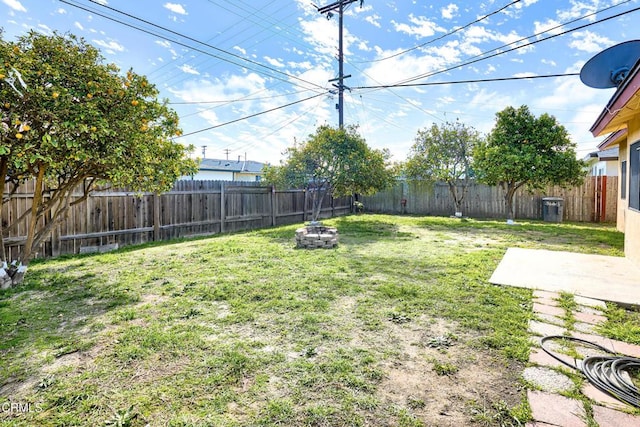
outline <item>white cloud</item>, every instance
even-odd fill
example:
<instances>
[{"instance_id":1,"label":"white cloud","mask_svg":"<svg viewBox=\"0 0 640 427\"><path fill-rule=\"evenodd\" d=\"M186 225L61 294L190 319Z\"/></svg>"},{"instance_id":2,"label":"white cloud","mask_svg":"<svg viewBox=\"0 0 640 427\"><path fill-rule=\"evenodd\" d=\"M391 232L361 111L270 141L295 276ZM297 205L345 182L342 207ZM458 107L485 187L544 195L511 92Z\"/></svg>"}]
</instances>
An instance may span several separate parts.
<instances>
[{"instance_id":1,"label":"white cloud","mask_svg":"<svg viewBox=\"0 0 640 427\"><path fill-rule=\"evenodd\" d=\"M309 70L313 68L312 64L308 61L303 61L305 62L289 62L287 63L288 67L292 68L293 69L298 69Z\"/></svg>"},{"instance_id":2,"label":"white cloud","mask_svg":"<svg viewBox=\"0 0 640 427\"><path fill-rule=\"evenodd\" d=\"M108 1L106 0L94 0L95 2L100 4L103 5L107 5L108 3Z\"/></svg>"},{"instance_id":3,"label":"white cloud","mask_svg":"<svg viewBox=\"0 0 640 427\"><path fill-rule=\"evenodd\" d=\"M163 7L169 10L174 13L182 15L187 15L187 13L183 6L181 4L173 3L165 3Z\"/></svg>"},{"instance_id":4,"label":"white cloud","mask_svg":"<svg viewBox=\"0 0 640 427\"><path fill-rule=\"evenodd\" d=\"M169 41L165 40L156 40L155 43L160 46L164 48L170 49L169 48L171 47L171 43Z\"/></svg>"},{"instance_id":5,"label":"white cloud","mask_svg":"<svg viewBox=\"0 0 640 427\"><path fill-rule=\"evenodd\" d=\"M44 24L38 24L37 27L41 32L47 34L51 34L53 31L50 27Z\"/></svg>"},{"instance_id":6,"label":"white cloud","mask_svg":"<svg viewBox=\"0 0 640 427\"><path fill-rule=\"evenodd\" d=\"M589 31L585 31L583 32L577 32L572 35L573 40L569 43L569 47L582 51L590 53L595 53L599 52L605 48L613 45L613 42L608 38Z\"/></svg>"},{"instance_id":7,"label":"white cloud","mask_svg":"<svg viewBox=\"0 0 640 427\"><path fill-rule=\"evenodd\" d=\"M371 15L368 15L365 19L365 21L373 25L378 28L381 28L380 20L381 18L379 15L375 14Z\"/></svg>"},{"instance_id":8,"label":"white cloud","mask_svg":"<svg viewBox=\"0 0 640 427\"><path fill-rule=\"evenodd\" d=\"M237 46L237 45L232 48L235 50L236 50L244 55L248 54L247 53L247 51L243 48L239 46Z\"/></svg>"},{"instance_id":9,"label":"white cloud","mask_svg":"<svg viewBox=\"0 0 640 427\"><path fill-rule=\"evenodd\" d=\"M599 1L593 1L590 2L586 1L579 1L571 0L571 7L572 8L558 11L558 19L561 21L567 21L585 16L585 15L592 14L588 19L591 22L595 21L596 17L593 13L597 11L599 7Z\"/></svg>"},{"instance_id":10,"label":"white cloud","mask_svg":"<svg viewBox=\"0 0 640 427\"><path fill-rule=\"evenodd\" d=\"M64 8L59 8L56 10L56 14L57 13L61 15L63 15L67 14L67 12Z\"/></svg>"},{"instance_id":11,"label":"white cloud","mask_svg":"<svg viewBox=\"0 0 640 427\"><path fill-rule=\"evenodd\" d=\"M187 64L186 64L182 65L182 66L178 68L185 73L194 75L198 75L200 74L196 69L191 66Z\"/></svg>"},{"instance_id":12,"label":"white cloud","mask_svg":"<svg viewBox=\"0 0 640 427\"><path fill-rule=\"evenodd\" d=\"M124 46L115 41L93 40L93 44L94 43L98 46L105 48L109 53L122 52L125 50Z\"/></svg>"},{"instance_id":13,"label":"white cloud","mask_svg":"<svg viewBox=\"0 0 640 427\"><path fill-rule=\"evenodd\" d=\"M543 35L545 36L552 35L556 35L563 31L563 28L558 21L552 19L548 19L548 20L544 22L534 21L534 34L547 33Z\"/></svg>"},{"instance_id":14,"label":"white cloud","mask_svg":"<svg viewBox=\"0 0 640 427\"><path fill-rule=\"evenodd\" d=\"M27 12L27 9L21 4L19 0L2 0L3 3L12 9L19 12Z\"/></svg>"},{"instance_id":15,"label":"white cloud","mask_svg":"<svg viewBox=\"0 0 640 427\"><path fill-rule=\"evenodd\" d=\"M445 32L443 28L438 26L435 22L430 21L426 18L421 16L417 17L410 13L409 18L409 22L412 24L399 23L392 21L396 31L416 36L419 38L428 37L434 35L436 31Z\"/></svg>"},{"instance_id":16,"label":"white cloud","mask_svg":"<svg viewBox=\"0 0 640 427\"><path fill-rule=\"evenodd\" d=\"M453 18L457 13L459 9L457 5L452 3L441 9L442 18L447 19L453 19Z\"/></svg>"},{"instance_id":17,"label":"white cloud","mask_svg":"<svg viewBox=\"0 0 640 427\"><path fill-rule=\"evenodd\" d=\"M84 30L84 28L80 22L76 21L74 22L74 26L78 29L82 31Z\"/></svg>"},{"instance_id":18,"label":"white cloud","mask_svg":"<svg viewBox=\"0 0 640 427\"><path fill-rule=\"evenodd\" d=\"M279 67L280 68L284 67L284 63L281 60L269 57L270 56L264 56L265 61L271 65L275 67Z\"/></svg>"}]
</instances>

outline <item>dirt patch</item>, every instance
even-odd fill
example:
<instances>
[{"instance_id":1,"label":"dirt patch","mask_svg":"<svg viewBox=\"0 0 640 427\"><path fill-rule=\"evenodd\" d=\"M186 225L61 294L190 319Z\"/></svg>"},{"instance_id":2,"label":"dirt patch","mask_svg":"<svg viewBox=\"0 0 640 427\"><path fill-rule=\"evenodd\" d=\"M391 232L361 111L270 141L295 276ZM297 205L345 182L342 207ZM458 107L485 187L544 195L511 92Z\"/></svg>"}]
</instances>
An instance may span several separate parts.
<instances>
[{"instance_id":1,"label":"dirt patch","mask_svg":"<svg viewBox=\"0 0 640 427\"><path fill-rule=\"evenodd\" d=\"M430 324L424 319L410 323L389 325L388 337L396 348L399 354L383 364L385 375L378 391L378 398L387 404L406 410L427 425L440 426L459 426L472 424L474 418L483 416L492 417L496 406L514 406L521 402L518 379L524 367L517 364L506 366L504 361L499 361L490 353L473 348L468 345L473 336L457 336L455 325L439 320Z\"/></svg>"}]
</instances>

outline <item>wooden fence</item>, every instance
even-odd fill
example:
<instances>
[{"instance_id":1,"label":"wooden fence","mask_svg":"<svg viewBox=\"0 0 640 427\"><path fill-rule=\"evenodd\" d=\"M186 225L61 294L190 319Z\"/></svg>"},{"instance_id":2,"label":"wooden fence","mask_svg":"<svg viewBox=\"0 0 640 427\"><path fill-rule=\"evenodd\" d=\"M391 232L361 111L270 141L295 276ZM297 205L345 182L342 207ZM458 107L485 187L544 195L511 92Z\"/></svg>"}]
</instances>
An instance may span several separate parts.
<instances>
[{"instance_id":1,"label":"wooden fence","mask_svg":"<svg viewBox=\"0 0 640 427\"><path fill-rule=\"evenodd\" d=\"M139 194L125 191L101 190L92 192L87 199L72 207L67 218L57 227L37 251L37 256L44 257L107 250L128 245L186 237L254 229L303 222L311 218L311 196L303 190L276 190L272 187L248 182L200 181L178 181L171 191L159 195L147 193ZM520 189L514 199L516 218L542 219L542 197L562 197L564 204L563 220L583 222L601 221L614 222L616 215L617 179L599 180L588 178L581 187L566 189L554 187L533 193ZM440 183L431 186L414 182L400 182L391 189L368 197L359 196L367 212L400 213L427 215L452 215L454 209L447 185ZM462 210L465 216L480 218L505 218L502 188L473 184L469 188ZM33 183L24 186L3 205L3 226L7 227L30 208L33 195ZM352 211L352 198L325 199L320 217L326 218L348 214ZM22 221L5 239L8 258L14 260L26 238L26 222Z\"/></svg>"},{"instance_id":2,"label":"wooden fence","mask_svg":"<svg viewBox=\"0 0 640 427\"><path fill-rule=\"evenodd\" d=\"M312 202L307 192L303 190L293 190L277 191L272 187L249 182L189 181L177 181L171 191L159 195L148 193L138 194L126 191L106 190L92 192L87 199L71 208L68 216L51 234L38 250L37 257L46 257L85 252L103 251L127 245L178 238L254 229L303 222L311 218ZM33 183L27 183L2 206L5 228L30 208L33 195ZM351 197L324 199L320 217L326 218L348 214L352 209ZM23 220L5 239L8 258L14 260L26 238L26 224ZM78 193L75 197L79 199L82 195Z\"/></svg>"},{"instance_id":3,"label":"wooden fence","mask_svg":"<svg viewBox=\"0 0 640 427\"><path fill-rule=\"evenodd\" d=\"M588 177L582 186L566 189L555 186L531 193L522 188L517 191L514 197L515 217L523 219L543 219L543 197L559 197L563 199L563 220L581 222L616 222L617 179L604 180ZM394 213L402 213L424 215L446 216L454 214L454 204L446 184L440 183L430 186L421 182L399 182L393 187L370 197L359 197L367 212ZM492 187L474 183L468 187L468 192L463 204L463 214L468 217L483 218L506 218L504 198L504 191L499 187Z\"/></svg>"}]
</instances>

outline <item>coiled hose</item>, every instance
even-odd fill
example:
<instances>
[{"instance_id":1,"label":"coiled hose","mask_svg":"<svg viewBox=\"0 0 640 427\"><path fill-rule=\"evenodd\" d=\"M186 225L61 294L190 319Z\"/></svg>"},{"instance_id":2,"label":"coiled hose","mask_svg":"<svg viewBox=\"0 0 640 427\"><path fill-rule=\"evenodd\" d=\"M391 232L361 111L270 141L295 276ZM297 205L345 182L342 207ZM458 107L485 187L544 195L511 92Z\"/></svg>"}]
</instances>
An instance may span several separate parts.
<instances>
[{"instance_id":1,"label":"coiled hose","mask_svg":"<svg viewBox=\"0 0 640 427\"><path fill-rule=\"evenodd\" d=\"M581 367L576 362L573 365L559 357L553 352L544 346L547 341L554 340L572 341L587 345L608 354L615 355L614 352L604 347L592 342L578 338L559 335L544 336L541 340L541 346L544 351L555 359L568 366L582 373L594 387L611 396L636 408L640 408L640 390L631 381L629 375L623 375L623 372L627 372L631 370L640 368L640 359L626 356L593 356L587 357L582 360Z\"/></svg>"}]
</instances>

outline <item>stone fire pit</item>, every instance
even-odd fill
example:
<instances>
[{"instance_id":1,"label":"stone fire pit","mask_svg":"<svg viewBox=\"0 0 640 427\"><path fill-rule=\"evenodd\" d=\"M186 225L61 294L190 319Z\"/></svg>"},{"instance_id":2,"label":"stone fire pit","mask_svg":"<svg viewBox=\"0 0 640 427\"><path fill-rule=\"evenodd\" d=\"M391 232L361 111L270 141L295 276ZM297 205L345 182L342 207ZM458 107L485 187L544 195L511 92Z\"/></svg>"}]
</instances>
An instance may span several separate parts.
<instances>
[{"instance_id":1,"label":"stone fire pit","mask_svg":"<svg viewBox=\"0 0 640 427\"><path fill-rule=\"evenodd\" d=\"M303 227L296 230L296 246L299 248L313 249L320 248L334 248L338 243L338 233L336 228L319 225L310 225Z\"/></svg>"}]
</instances>

